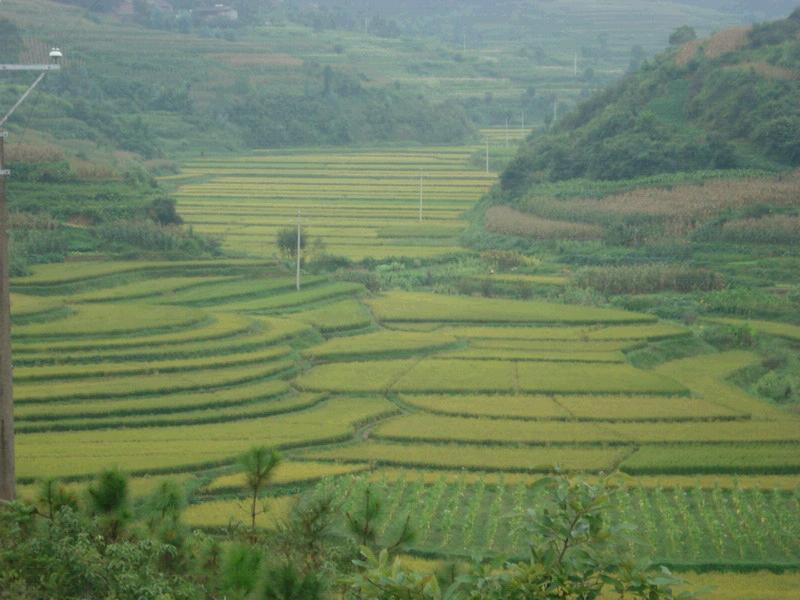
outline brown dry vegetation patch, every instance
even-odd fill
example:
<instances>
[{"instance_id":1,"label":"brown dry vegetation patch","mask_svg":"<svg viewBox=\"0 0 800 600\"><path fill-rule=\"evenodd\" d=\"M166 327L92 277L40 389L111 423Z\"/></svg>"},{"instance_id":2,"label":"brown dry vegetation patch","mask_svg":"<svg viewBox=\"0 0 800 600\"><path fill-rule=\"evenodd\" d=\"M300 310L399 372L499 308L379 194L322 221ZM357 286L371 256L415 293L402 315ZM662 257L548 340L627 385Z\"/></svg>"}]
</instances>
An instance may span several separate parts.
<instances>
[{"instance_id":1,"label":"brown dry vegetation patch","mask_svg":"<svg viewBox=\"0 0 800 600\"><path fill-rule=\"evenodd\" d=\"M296 57L281 53L266 54L242 53L214 54L215 58L232 66L237 67L268 66L275 67L299 67L303 65L303 60Z\"/></svg>"},{"instance_id":2,"label":"brown dry vegetation patch","mask_svg":"<svg viewBox=\"0 0 800 600\"><path fill-rule=\"evenodd\" d=\"M6 146L6 161L11 162L33 163L50 162L59 162L65 159L63 152L57 147L53 145L41 143L11 143Z\"/></svg>"},{"instance_id":3,"label":"brown dry vegetation patch","mask_svg":"<svg viewBox=\"0 0 800 600\"><path fill-rule=\"evenodd\" d=\"M705 56L711 59L715 59L725 54L738 50L746 45L748 37L751 27L745 26L726 30L718 33L709 38L703 45Z\"/></svg>"},{"instance_id":4,"label":"brown dry vegetation patch","mask_svg":"<svg viewBox=\"0 0 800 600\"><path fill-rule=\"evenodd\" d=\"M732 69L751 70L763 77L768 79L797 80L800 76L797 72L787 68L774 65L764 62L745 62L735 65L731 65L725 68Z\"/></svg>"},{"instance_id":5,"label":"brown dry vegetation patch","mask_svg":"<svg viewBox=\"0 0 800 600\"><path fill-rule=\"evenodd\" d=\"M70 160L70 167L80 179L101 180L110 180L119 179L118 174L110 166L84 160L76 159Z\"/></svg>"},{"instance_id":6,"label":"brown dry vegetation patch","mask_svg":"<svg viewBox=\"0 0 800 600\"><path fill-rule=\"evenodd\" d=\"M542 239L562 239L585 240L602 238L604 230L601 226L565 221L560 221L543 218L523 213L506 206L495 206L487 210L485 221L487 229L495 233Z\"/></svg>"},{"instance_id":7,"label":"brown dry vegetation patch","mask_svg":"<svg viewBox=\"0 0 800 600\"><path fill-rule=\"evenodd\" d=\"M644 188L600 199L578 198L573 199L533 198L528 202L530 212L547 219L558 219L591 223L610 223L626 217L643 218L667 223L669 232L675 235L685 234L725 209L739 209L758 204L768 204L778 207L800 206L800 171L796 171L790 175L776 178L757 178L711 181L701 185L680 185L669 189L659 188Z\"/></svg>"},{"instance_id":8,"label":"brown dry vegetation patch","mask_svg":"<svg viewBox=\"0 0 800 600\"><path fill-rule=\"evenodd\" d=\"M675 60L679 66L686 66L696 55L704 42L700 38L686 43L677 52Z\"/></svg>"}]
</instances>

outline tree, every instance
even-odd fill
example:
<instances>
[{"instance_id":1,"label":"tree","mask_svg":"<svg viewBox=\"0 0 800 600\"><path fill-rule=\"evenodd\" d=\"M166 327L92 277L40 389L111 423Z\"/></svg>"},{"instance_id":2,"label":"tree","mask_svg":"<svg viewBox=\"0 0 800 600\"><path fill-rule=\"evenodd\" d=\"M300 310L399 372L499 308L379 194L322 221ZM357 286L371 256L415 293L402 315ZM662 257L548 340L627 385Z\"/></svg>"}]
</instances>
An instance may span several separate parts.
<instances>
[{"instance_id":1,"label":"tree","mask_svg":"<svg viewBox=\"0 0 800 600\"><path fill-rule=\"evenodd\" d=\"M51 478L43 481L40 485L40 489L38 498L38 502L43 508L45 517L52 520L58 511L65 507L69 507L73 510L77 510L78 506L78 500L76 496L68 491L60 481Z\"/></svg>"},{"instance_id":2,"label":"tree","mask_svg":"<svg viewBox=\"0 0 800 600\"><path fill-rule=\"evenodd\" d=\"M152 220L161 225L179 225L183 223L183 220L177 212L176 207L176 203L174 199L167 197L161 197L153 200L148 210L148 215Z\"/></svg>"},{"instance_id":3,"label":"tree","mask_svg":"<svg viewBox=\"0 0 800 600\"><path fill-rule=\"evenodd\" d=\"M282 256L288 259L296 259L297 255L297 229L289 227L281 230L278 232L276 241L279 252ZM306 247L307 241L307 237L305 233L305 229L300 227L300 245L301 253Z\"/></svg>"},{"instance_id":4,"label":"tree","mask_svg":"<svg viewBox=\"0 0 800 600\"><path fill-rule=\"evenodd\" d=\"M378 522L383 511L383 501L374 490L372 485L368 485L363 493L363 499L356 502L356 510L345 513L349 531L360 548L378 544ZM411 524L410 512L401 522L399 530L391 533L393 540L388 546L388 550L393 551L411 542L415 538L415 533Z\"/></svg>"},{"instance_id":5,"label":"tree","mask_svg":"<svg viewBox=\"0 0 800 600\"><path fill-rule=\"evenodd\" d=\"M292 563L286 563L277 567L267 568L264 574L263 588L257 599L261 600L317 600L323 598L323 581L314 573L300 573Z\"/></svg>"},{"instance_id":6,"label":"tree","mask_svg":"<svg viewBox=\"0 0 800 600\"><path fill-rule=\"evenodd\" d=\"M92 512L99 517L103 525L105 537L113 542L118 539L124 525L130 520L128 479L122 472L116 469L111 469L101 472L95 483L89 486L88 493Z\"/></svg>"},{"instance_id":7,"label":"tree","mask_svg":"<svg viewBox=\"0 0 800 600\"><path fill-rule=\"evenodd\" d=\"M224 590L230 593L231 598L244 598L249 596L257 586L259 569L261 562L261 554L255 546L245 543L235 543L227 548L222 563L221 583Z\"/></svg>"},{"instance_id":8,"label":"tree","mask_svg":"<svg viewBox=\"0 0 800 600\"><path fill-rule=\"evenodd\" d=\"M275 469L281 461L280 454L274 450L263 446L253 448L239 458L239 464L245 476L245 488L251 499L250 513L251 523L251 532L256 530L256 518L260 513L257 509L258 499L262 490L270 480Z\"/></svg>"},{"instance_id":9,"label":"tree","mask_svg":"<svg viewBox=\"0 0 800 600\"><path fill-rule=\"evenodd\" d=\"M685 25L676 29L669 37L669 44L673 46L681 46L698 38L696 32L692 27Z\"/></svg>"}]
</instances>

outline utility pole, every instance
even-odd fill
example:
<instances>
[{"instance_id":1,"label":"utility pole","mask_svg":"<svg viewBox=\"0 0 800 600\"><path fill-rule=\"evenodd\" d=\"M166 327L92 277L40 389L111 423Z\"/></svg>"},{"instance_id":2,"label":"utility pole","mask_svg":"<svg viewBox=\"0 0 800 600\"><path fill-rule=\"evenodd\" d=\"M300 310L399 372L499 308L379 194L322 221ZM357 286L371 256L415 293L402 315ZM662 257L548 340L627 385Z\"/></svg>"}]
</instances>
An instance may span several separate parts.
<instances>
[{"instance_id":1,"label":"utility pole","mask_svg":"<svg viewBox=\"0 0 800 600\"><path fill-rule=\"evenodd\" d=\"M521 128L524 132L525 128L526 114L524 110L523 109L521 116Z\"/></svg>"},{"instance_id":2,"label":"utility pole","mask_svg":"<svg viewBox=\"0 0 800 600\"><path fill-rule=\"evenodd\" d=\"M2 459L0 466L0 500L13 500L16 496L13 399L13 380L11 354L11 330L9 264L8 242L9 224L6 196L6 178L9 173L5 168L5 140L8 134L1 130L0 135L0 452Z\"/></svg>"},{"instance_id":3,"label":"utility pole","mask_svg":"<svg viewBox=\"0 0 800 600\"><path fill-rule=\"evenodd\" d=\"M59 70L62 53L57 48L50 51L50 57L54 64L40 65L28 65L8 64L0 65L0 71L41 71L40 75L0 121L0 501L13 501L16 497L16 481L14 435L12 354L11 343L10 268L10 259L8 246L9 228L9 221L6 197L6 179L10 172L5 167L5 141L7 134L2 128L15 111L28 97L43 79L47 72Z\"/></svg>"},{"instance_id":4,"label":"utility pole","mask_svg":"<svg viewBox=\"0 0 800 600\"><path fill-rule=\"evenodd\" d=\"M297 211L297 237L296 260L296 290L300 292L301 284L301 212L299 208Z\"/></svg>"},{"instance_id":5,"label":"utility pole","mask_svg":"<svg viewBox=\"0 0 800 600\"><path fill-rule=\"evenodd\" d=\"M485 156L486 168L487 175L490 171L490 166L489 145L489 141L487 137L486 142Z\"/></svg>"},{"instance_id":6,"label":"utility pole","mask_svg":"<svg viewBox=\"0 0 800 600\"><path fill-rule=\"evenodd\" d=\"M419 222L421 223L423 220L423 176L421 171L419 177Z\"/></svg>"},{"instance_id":7,"label":"utility pole","mask_svg":"<svg viewBox=\"0 0 800 600\"><path fill-rule=\"evenodd\" d=\"M558 114L559 108L558 99L557 96L554 100L554 114L553 125L554 123L554 126L558 119Z\"/></svg>"}]
</instances>

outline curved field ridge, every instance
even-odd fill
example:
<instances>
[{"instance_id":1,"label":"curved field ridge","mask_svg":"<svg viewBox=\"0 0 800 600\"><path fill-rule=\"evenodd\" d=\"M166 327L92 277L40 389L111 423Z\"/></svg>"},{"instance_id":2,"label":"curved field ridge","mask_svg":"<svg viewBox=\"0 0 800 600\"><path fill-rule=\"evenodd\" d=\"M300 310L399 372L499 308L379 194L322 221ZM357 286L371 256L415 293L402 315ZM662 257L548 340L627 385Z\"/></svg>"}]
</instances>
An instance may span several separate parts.
<instances>
[{"instance_id":1,"label":"curved field ridge","mask_svg":"<svg viewBox=\"0 0 800 600\"><path fill-rule=\"evenodd\" d=\"M366 301L380 321L393 322L425 322L532 323L561 323L584 324L620 323L651 323L656 320L650 315L614 309L608 309L533 301L479 298L411 292L391 292Z\"/></svg>"},{"instance_id":2,"label":"curved field ridge","mask_svg":"<svg viewBox=\"0 0 800 600\"><path fill-rule=\"evenodd\" d=\"M56 322L34 323L22 325L15 328L14 335L16 339L29 340L60 340L78 338L97 338L120 335L142 335L150 333L181 330L200 324L209 317L200 311L179 307L153 306L141 304L88 304L73 306L70 315Z\"/></svg>"},{"instance_id":3,"label":"curved field ridge","mask_svg":"<svg viewBox=\"0 0 800 600\"><path fill-rule=\"evenodd\" d=\"M582 395L572 396L524 395L415 395L403 394L400 399L407 405L429 413L456 416L471 416L493 418L513 418L525 420L629 421L672 421L706 419L713 420L741 418L745 416L728 408L701 399L676 396L644 396Z\"/></svg>"},{"instance_id":4,"label":"curved field ridge","mask_svg":"<svg viewBox=\"0 0 800 600\"><path fill-rule=\"evenodd\" d=\"M415 414L394 419L374 429L375 437L397 440L424 441L453 441L500 445L526 444L531 445L564 444L646 444L680 442L705 443L744 442L781 442L800 443L800 421L782 423L758 421L712 423L651 423L565 422L530 422L506 419L481 420L483 419Z\"/></svg>"},{"instance_id":5,"label":"curved field ridge","mask_svg":"<svg viewBox=\"0 0 800 600\"><path fill-rule=\"evenodd\" d=\"M415 393L514 393L519 392L561 394L686 394L689 390L670 378L621 364L543 363L530 362L520 363L491 360L449 360L432 358L421 361L383 360L318 365L297 379L298 386L313 391L356 392L392 391Z\"/></svg>"},{"instance_id":6,"label":"curved field ridge","mask_svg":"<svg viewBox=\"0 0 800 600\"><path fill-rule=\"evenodd\" d=\"M27 319L34 317L40 317L57 310L63 307L63 299L28 295L16 293L11 293L12 318L18 318L23 317Z\"/></svg>"},{"instance_id":7,"label":"curved field ridge","mask_svg":"<svg viewBox=\"0 0 800 600\"><path fill-rule=\"evenodd\" d=\"M358 462L370 461L378 464L436 469L443 468L457 468L469 470L497 470L511 472L544 473L552 472L556 466L571 471L600 471L609 469L627 454L624 448L591 449L587 448L554 448L540 447L522 448L486 447L479 444L429 444L421 443L410 445L376 441L358 445L346 446L329 450L313 451L303 454L309 458Z\"/></svg>"},{"instance_id":8,"label":"curved field ridge","mask_svg":"<svg viewBox=\"0 0 800 600\"><path fill-rule=\"evenodd\" d=\"M456 345L458 341L455 337L436 333L421 333L380 331L357 336L333 338L319 345L304 351L304 355L315 360L346 360L354 358L375 358L388 355L401 356L411 354L417 354L440 350Z\"/></svg>"},{"instance_id":9,"label":"curved field ridge","mask_svg":"<svg viewBox=\"0 0 800 600\"><path fill-rule=\"evenodd\" d=\"M27 276L15 278L12 285L21 289L30 286L56 286L73 283L85 284L89 281L111 275L130 274L136 272L143 272L157 276L163 272L174 272L198 270L211 268L215 270L229 268L263 266L264 260L245 260L203 261L128 261L71 263L67 269L64 264L55 264L37 265L32 268L32 274Z\"/></svg>"},{"instance_id":10,"label":"curved field ridge","mask_svg":"<svg viewBox=\"0 0 800 600\"><path fill-rule=\"evenodd\" d=\"M105 467L119 465L135 473L190 470L201 466L225 462L254 445L265 444L280 447L307 445L349 437L357 423L391 411L393 406L381 398L359 399L336 398L306 411L271 417L202 425L170 427L140 427L100 431L58 432L58 444L52 444L52 433L30 433L18 438L19 476L23 479L52 476L87 476Z\"/></svg>"}]
</instances>

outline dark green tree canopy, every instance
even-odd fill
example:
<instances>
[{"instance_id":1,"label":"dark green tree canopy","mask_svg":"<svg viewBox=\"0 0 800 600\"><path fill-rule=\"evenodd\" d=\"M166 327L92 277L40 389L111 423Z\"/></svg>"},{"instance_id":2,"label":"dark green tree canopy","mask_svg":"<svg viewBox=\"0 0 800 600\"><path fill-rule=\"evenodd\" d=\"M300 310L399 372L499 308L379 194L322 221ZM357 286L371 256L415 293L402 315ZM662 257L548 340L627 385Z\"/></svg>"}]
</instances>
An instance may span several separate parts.
<instances>
[{"instance_id":1,"label":"dark green tree canopy","mask_svg":"<svg viewBox=\"0 0 800 600\"><path fill-rule=\"evenodd\" d=\"M675 46L679 46L698 38L696 32L692 27L685 25L676 29L669 37L669 44Z\"/></svg>"}]
</instances>

